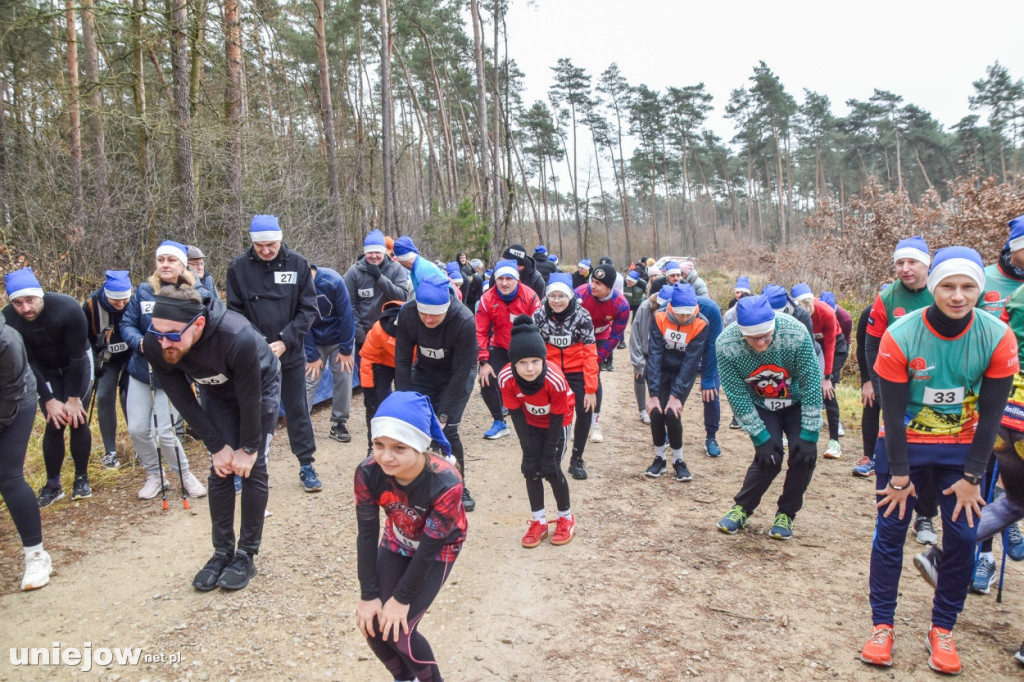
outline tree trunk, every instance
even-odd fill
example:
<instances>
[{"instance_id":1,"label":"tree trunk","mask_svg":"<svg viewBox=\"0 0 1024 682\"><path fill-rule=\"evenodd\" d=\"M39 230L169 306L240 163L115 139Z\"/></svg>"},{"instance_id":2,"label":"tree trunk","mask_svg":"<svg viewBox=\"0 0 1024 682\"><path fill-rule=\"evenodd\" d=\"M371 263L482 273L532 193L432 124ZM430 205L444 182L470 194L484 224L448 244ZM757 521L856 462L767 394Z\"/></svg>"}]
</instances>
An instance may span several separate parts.
<instances>
[{"instance_id":1,"label":"tree trunk","mask_svg":"<svg viewBox=\"0 0 1024 682\"><path fill-rule=\"evenodd\" d=\"M195 0L194 17L190 39L191 68L189 82L190 114L194 116L197 112L199 101L199 93L202 83L204 72L204 61L202 51L205 44L208 0Z\"/></svg>"},{"instance_id":2,"label":"tree trunk","mask_svg":"<svg viewBox=\"0 0 1024 682\"><path fill-rule=\"evenodd\" d=\"M170 47L173 79L174 115L178 201L178 222L176 229L178 238L196 242L195 190L193 176L193 159L190 102L190 73L188 68L187 35L187 0L166 0L170 27Z\"/></svg>"},{"instance_id":3,"label":"tree trunk","mask_svg":"<svg viewBox=\"0 0 1024 682\"><path fill-rule=\"evenodd\" d=\"M155 224L152 220L152 195L150 183L149 133L147 121L146 91L144 78L143 31L142 17L146 10L144 0L133 0L131 17L132 23L131 55L132 59L132 84L133 98L137 120L138 120L136 138L139 177L142 185L145 205L145 218L144 233L147 237L141 249L142 254L151 252L157 237L155 233Z\"/></svg>"},{"instance_id":4,"label":"tree trunk","mask_svg":"<svg viewBox=\"0 0 1024 682\"><path fill-rule=\"evenodd\" d=\"M383 226L386 234L392 234L397 227L397 218L395 211L392 169L393 165L393 109L391 87L391 32L388 5L388 0L379 0L381 35L381 87L382 165L384 204L384 217Z\"/></svg>"},{"instance_id":5,"label":"tree trunk","mask_svg":"<svg viewBox=\"0 0 1024 682\"><path fill-rule=\"evenodd\" d=\"M480 20L480 7L477 0L470 0L469 9L473 23L473 60L476 65L476 123L480 141L480 214L486 218L491 214L491 196L490 143L487 130L487 82L484 77L484 55L483 26ZM500 244L494 244L493 248L496 252Z\"/></svg>"},{"instance_id":6,"label":"tree trunk","mask_svg":"<svg viewBox=\"0 0 1024 682\"><path fill-rule=\"evenodd\" d=\"M343 229L338 168L335 149L336 150L333 106L331 94L325 35L324 0L313 0L317 14L316 21L316 39L321 97L321 113L324 131L324 136L328 175L328 196L332 218L332 226L337 238L341 238ZM386 16L386 0L382 0L382 18ZM387 194L387 172L385 172L385 189ZM385 169L389 168L385 163Z\"/></svg>"},{"instance_id":7,"label":"tree trunk","mask_svg":"<svg viewBox=\"0 0 1024 682\"><path fill-rule=\"evenodd\" d=\"M82 0L82 32L84 53L85 91L85 99L87 103L86 122L90 135L90 171L95 198L93 214L93 242L102 245L102 253L113 254L113 248L109 235L112 222L110 212L109 169L105 151L105 134L102 114L103 106L102 92L100 86L99 64L95 18L93 12L93 0Z\"/></svg>"},{"instance_id":8,"label":"tree trunk","mask_svg":"<svg viewBox=\"0 0 1024 682\"><path fill-rule=\"evenodd\" d=\"M77 49L77 27L74 0L65 0L68 84L69 138L72 203L68 224L68 236L71 244L80 244L84 236L84 194L82 180L82 157L78 66Z\"/></svg>"},{"instance_id":9,"label":"tree trunk","mask_svg":"<svg viewBox=\"0 0 1024 682\"><path fill-rule=\"evenodd\" d=\"M225 45L226 71L225 104L228 131L227 136L227 146L228 156L226 174L229 209L229 219L226 231L228 236L234 235L234 245L239 252L244 250L245 232L243 212L242 185L243 171L241 129L243 119L242 104L242 38L239 9L239 0L223 0L223 26Z\"/></svg>"}]
</instances>

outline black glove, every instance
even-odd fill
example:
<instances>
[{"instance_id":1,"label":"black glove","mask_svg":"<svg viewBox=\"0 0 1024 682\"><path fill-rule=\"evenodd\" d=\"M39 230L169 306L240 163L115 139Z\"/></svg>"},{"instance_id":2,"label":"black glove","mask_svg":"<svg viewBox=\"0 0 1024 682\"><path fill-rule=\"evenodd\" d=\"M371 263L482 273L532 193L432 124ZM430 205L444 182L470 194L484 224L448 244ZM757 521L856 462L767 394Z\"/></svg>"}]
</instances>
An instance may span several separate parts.
<instances>
[{"instance_id":1,"label":"black glove","mask_svg":"<svg viewBox=\"0 0 1024 682\"><path fill-rule=\"evenodd\" d=\"M793 466L807 466L811 465L815 462L817 455L816 444L802 439L798 439L790 442L790 461Z\"/></svg>"},{"instance_id":2,"label":"black glove","mask_svg":"<svg viewBox=\"0 0 1024 682\"><path fill-rule=\"evenodd\" d=\"M97 363L94 369L94 375L97 379L103 376L105 372L105 363Z\"/></svg>"},{"instance_id":3,"label":"black glove","mask_svg":"<svg viewBox=\"0 0 1024 682\"><path fill-rule=\"evenodd\" d=\"M376 281L381 277L382 273L380 266L369 262L364 259L362 262L362 267L363 271L372 277Z\"/></svg>"},{"instance_id":4,"label":"black glove","mask_svg":"<svg viewBox=\"0 0 1024 682\"><path fill-rule=\"evenodd\" d=\"M781 467L783 459L783 451L781 445L770 439L763 444L755 446L755 460L759 462L764 466Z\"/></svg>"},{"instance_id":5,"label":"black glove","mask_svg":"<svg viewBox=\"0 0 1024 682\"><path fill-rule=\"evenodd\" d=\"M360 345L364 343L367 333L368 332L364 331L357 326L355 334L355 341L356 345Z\"/></svg>"}]
</instances>

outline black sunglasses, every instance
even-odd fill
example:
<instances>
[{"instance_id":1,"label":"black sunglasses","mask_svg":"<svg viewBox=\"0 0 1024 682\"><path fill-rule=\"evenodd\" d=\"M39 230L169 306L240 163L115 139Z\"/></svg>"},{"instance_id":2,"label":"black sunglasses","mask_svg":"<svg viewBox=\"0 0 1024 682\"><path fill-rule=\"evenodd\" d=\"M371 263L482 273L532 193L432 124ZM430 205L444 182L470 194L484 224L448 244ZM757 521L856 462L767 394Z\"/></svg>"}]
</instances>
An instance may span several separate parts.
<instances>
[{"instance_id":1,"label":"black sunglasses","mask_svg":"<svg viewBox=\"0 0 1024 682\"><path fill-rule=\"evenodd\" d=\"M201 313L192 318L184 328L176 332L161 332L154 329L151 323L147 331L147 333L151 334L159 340L165 339L171 342L181 342L183 333L198 320L202 315Z\"/></svg>"}]
</instances>

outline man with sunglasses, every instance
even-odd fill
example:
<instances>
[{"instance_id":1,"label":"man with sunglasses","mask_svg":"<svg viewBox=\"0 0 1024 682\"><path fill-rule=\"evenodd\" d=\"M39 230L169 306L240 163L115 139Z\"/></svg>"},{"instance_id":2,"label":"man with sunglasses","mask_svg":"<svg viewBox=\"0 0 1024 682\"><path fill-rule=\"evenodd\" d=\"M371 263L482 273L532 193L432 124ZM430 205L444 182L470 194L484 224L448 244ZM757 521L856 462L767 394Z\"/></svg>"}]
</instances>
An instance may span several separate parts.
<instances>
[{"instance_id":1,"label":"man with sunglasses","mask_svg":"<svg viewBox=\"0 0 1024 682\"><path fill-rule=\"evenodd\" d=\"M742 298L736 305L737 320L723 331L716 344L720 379L740 427L750 436L754 446L754 457L732 508L717 524L722 533L734 534L743 527L782 468L784 455L783 436L787 436L789 443L788 468L770 536L785 541L792 536L793 521L802 504L816 464L818 432L821 426L822 393L820 369L811 336L803 324L786 314L775 312L765 296Z\"/></svg>"},{"instance_id":2,"label":"man with sunglasses","mask_svg":"<svg viewBox=\"0 0 1024 682\"><path fill-rule=\"evenodd\" d=\"M203 441L212 458L208 484L214 555L193 579L193 588L207 592L219 587L231 591L244 588L257 572L253 559L259 550L268 496L267 448L276 423L280 391L279 360L259 332L241 315L218 308L205 307L195 288L166 286L160 290L154 304L151 323L143 342L143 349L168 397ZM235 491L234 478L237 474L242 479L241 524L236 548L234 531ZM193 393L190 380L198 384L202 405Z\"/></svg>"}]
</instances>

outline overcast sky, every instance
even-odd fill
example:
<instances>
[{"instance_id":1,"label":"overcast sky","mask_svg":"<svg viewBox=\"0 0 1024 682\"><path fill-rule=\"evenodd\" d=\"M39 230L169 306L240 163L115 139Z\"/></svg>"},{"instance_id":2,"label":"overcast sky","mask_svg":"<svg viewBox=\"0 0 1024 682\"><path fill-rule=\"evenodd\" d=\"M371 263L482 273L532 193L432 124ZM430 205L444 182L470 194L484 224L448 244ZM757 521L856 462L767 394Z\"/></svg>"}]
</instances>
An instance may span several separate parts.
<instances>
[{"instance_id":1,"label":"overcast sky","mask_svg":"<svg viewBox=\"0 0 1024 682\"><path fill-rule=\"evenodd\" d=\"M731 89L745 86L759 60L764 60L800 104L805 88L828 95L835 115L846 115L846 99L868 100L875 88L891 91L931 113L947 129L969 114L968 97L974 92L972 82L985 76L985 68L999 60L1015 79L1024 77L1024 0L975 0L963 3L929 3L906 0L862 0L844 3L799 1L767 2L687 2L683 0L512 0L507 18L509 54L526 74L525 105L547 97L557 59L564 56L596 78L614 61L631 85L643 83L661 92L667 87L704 83L715 100L708 126L727 141L735 134L731 123L721 117Z\"/></svg>"}]
</instances>

